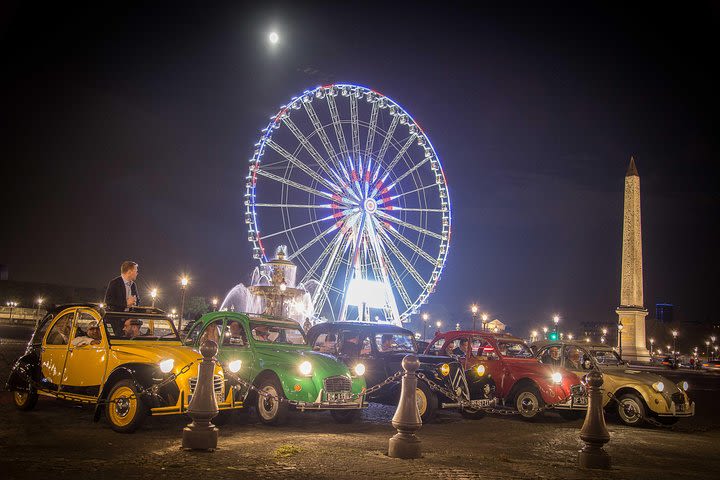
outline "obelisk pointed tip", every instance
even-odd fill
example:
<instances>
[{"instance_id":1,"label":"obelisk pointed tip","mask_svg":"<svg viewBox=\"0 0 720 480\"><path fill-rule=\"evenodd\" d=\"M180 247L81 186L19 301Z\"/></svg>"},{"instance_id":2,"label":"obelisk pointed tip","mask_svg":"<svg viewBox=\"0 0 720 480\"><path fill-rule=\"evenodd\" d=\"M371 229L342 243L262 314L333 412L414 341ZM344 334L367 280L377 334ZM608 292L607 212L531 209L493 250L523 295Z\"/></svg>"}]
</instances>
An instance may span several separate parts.
<instances>
[{"instance_id":1,"label":"obelisk pointed tip","mask_svg":"<svg viewBox=\"0 0 720 480\"><path fill-rule=\"evenodd\" d=\"M634 157L632 155L630 161L626 174L626 178L628 176L639 176L635 163Z\"/></svg>"}]
</instances>

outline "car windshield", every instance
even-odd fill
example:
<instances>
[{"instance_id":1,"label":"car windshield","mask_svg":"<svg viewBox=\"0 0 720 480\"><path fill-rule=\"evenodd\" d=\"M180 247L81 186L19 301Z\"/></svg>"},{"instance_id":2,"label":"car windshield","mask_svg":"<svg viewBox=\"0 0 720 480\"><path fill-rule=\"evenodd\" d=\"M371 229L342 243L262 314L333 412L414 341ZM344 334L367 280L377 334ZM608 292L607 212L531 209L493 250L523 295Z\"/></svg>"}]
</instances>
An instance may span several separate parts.
<instances>
[{"instance_id":1,"label":"car windshield","mask_svg":"<svg viewBox=\"0 0 720 480\"><path fill-rule=\"evenodd\" d=\"M157 317L148 318L131 314L121 315L113 314L105 317L103 322L109 339L113 340L126 340L143 341L147 340L166 341L179 341L180 339L173 323L169 318Z\"/></svg>"},{"instance_id":2,"label":"car windshield","mask_svg":"<svg viewBox=\"0 0 720 480\"><path fill-rule=\"evenodd\" d=\"M592 355L598 364L602 365L606 365L613 366L622 365L623 363L618 354L614 350L610 349L598 349L590 351Z\"/></svg>"},{"instance_id":3,"label":"car windshield","mask_svg":"<svg viewBox=\"0 0 720 480\"><path fill-rule=\"evenodd\" d=\"M302 329L299 327L279 325L271 325L263 323L250 322L250 328L253 339L257 342L292 345L306 345L307 343Z\"/></svg>"},{"instance_id":4,"label":"car windshield","mask_svg":"<svg viewBox=\"0 0 720 480\"><path fill-rule=\"evenodd\" d=\"M502 356L518 358L530 358L534 357L533 353L526 344L522 342L512 341L498 341L498 351Z\"/></svg>"},{"instance_id":5,"label":"car windshield","mask_svg":"<svg viewBox=\"0 0 720 480\"><path fill-rule=\"evenodd\" d=\"M379 333L375 335L376 346L380 352L400 352L415 353L415 346L412 335L401 333Z\"/></svg>"}]
</instances>

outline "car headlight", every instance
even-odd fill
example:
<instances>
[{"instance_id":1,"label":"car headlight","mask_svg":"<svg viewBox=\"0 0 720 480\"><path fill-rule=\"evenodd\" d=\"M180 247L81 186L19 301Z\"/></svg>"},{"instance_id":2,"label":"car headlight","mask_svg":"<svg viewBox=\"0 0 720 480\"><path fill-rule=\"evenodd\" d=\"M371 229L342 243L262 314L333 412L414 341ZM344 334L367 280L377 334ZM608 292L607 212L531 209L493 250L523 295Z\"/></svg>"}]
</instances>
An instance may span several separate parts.
<instances>
[{"instance_id":1,"label":"car headlight","mask_svg":"<svg viewBox=\"0 0 720 480\"><path fill-rule=\"evenodd\" d=\"M159 364L160 370L164 373L168 373L173 370L174 366L174 359L166 359L159 362Z\"/></svg>"},{"instance_id":2,"label":"car headlight","mask_svg":"<svg viewBox=\"0 0 720 480\"><path fill-rule=\"evenodd\" d=\"M228 368L232 373L236 373L241 369L242 361L238 359L239 360L234 360L230 362L229 361Z\"/></svg>"},{"instance_id":3,"label":"car headlight","mask_svg":"<svg viewBox=\"0 0 720 480\"><path fill-rule=\"evenodd\" d=\"M658 392L663 392L665 387L664 388L664 384L662 381L658 381L660 382L657 382L652 385L653 389L657 391Z\"/></svg>"},{"instance_id":4,"label":"car headlight","mask_svg":"<svg viewBox=\"0 0 720 480\"><path fill-rule=\"evenodd\" d=\"M299 370L302 375L310 375L312 371L312 364L308 361L303 361L299 366Z\"/></svg>"},{"instance_id":5,"label":"car headlight","mask_svg":"<svg viewBox=\"0 0 720 480\"><path fill-rule=\"evenodd\" d=\"M551 377L552 381L557 384L563 383L562 382L562 374L558 372L556 372L551 375Z\"/></svg>"},{"instance_id":6,"label":"car headlight","mask_svg":"<svg viewBox=\"0 0 720 480\"><path fill-rule=\"evenodd\" d=\"M689 385L687 381L682 381L677 384L677 386L678 388L685 392L689 389Z\"/></svg>"},{"instance_id":7,"label":"car headlight","mask_svg":"<svg viewBox=\"0 0 720 480\"><path fill-rule=\"evenodd\" d=\"M445 376L449 375L450 371L450 367L449 364L445 363L446 364L442 364L440 368L440 371L443 376Z\"/></svg>"},{"instance_id":8,"label":"car headlight","mask_svg":"<svg viewBox=\"0 0 720 480\"><path fill-rule=\"evenodd\" d=\"M486 370L484 365L481 364L476 367L476 372L478 375L479 376L483 376Z\"/></svg>"},{"instance_id":9,"label":"car headlight","mask_svg":"<svg viewBox=\"0 0 720 480\"><path fill-rule=\"evenodd\" d=\"M354 368L354 372L357 376L361 376L365 374L366 368L363 363L357 363Z\"/></svg>"}]
</instances>

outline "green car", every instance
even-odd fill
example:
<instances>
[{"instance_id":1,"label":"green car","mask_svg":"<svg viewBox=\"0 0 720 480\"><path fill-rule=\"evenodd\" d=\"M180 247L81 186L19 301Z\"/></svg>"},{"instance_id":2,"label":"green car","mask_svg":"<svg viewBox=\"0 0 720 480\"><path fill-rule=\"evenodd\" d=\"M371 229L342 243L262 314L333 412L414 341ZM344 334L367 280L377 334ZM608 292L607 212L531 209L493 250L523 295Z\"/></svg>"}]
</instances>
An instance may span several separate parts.
<instances>
[{"instance_id":1,"label":"green car","mask_svg":"<svg viewBox=\"0 0 720 480\"><path fill-rule=\"evenodd\" d=\"M364 366L360 364L349 367L329 355L312 351L299 324L291 320L236 312L222 311L205 314L190 329L184 343L196 349L206 340L216 341L219 349L217 357L223 366L229 366L231 362L242 362L237 375L243 380L251 383L258 389L284 401L278 401L271 397L260 395L251 391L244 404L255 406L261 421L266 424L278 424L284 421L290 408L302 411L329 410L336 422L351 423L366 406L364 395L366 384L363 376ZM236 389L240 396L248 389Z\"/></svg>"}]
</instances>

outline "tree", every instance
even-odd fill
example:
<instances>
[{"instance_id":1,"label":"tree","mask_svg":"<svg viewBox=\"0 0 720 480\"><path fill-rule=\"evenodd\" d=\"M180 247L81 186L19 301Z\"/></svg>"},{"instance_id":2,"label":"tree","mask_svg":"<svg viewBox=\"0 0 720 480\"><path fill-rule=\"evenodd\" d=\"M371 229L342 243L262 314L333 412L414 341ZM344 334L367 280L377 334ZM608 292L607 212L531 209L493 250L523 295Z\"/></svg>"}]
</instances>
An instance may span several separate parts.
<instances>
[{"instance_id":1,"label":"tree","mask_svg":"<svg viewBox=\"0 0 720 480\"><path fill-rule=\"evenodd\" d=\"M189 297L186 301L184 315L185 319L196 319L203 315L211 310L210 306L204 297L195 296L193 297Z\"/></svg>"}]
</instances>

